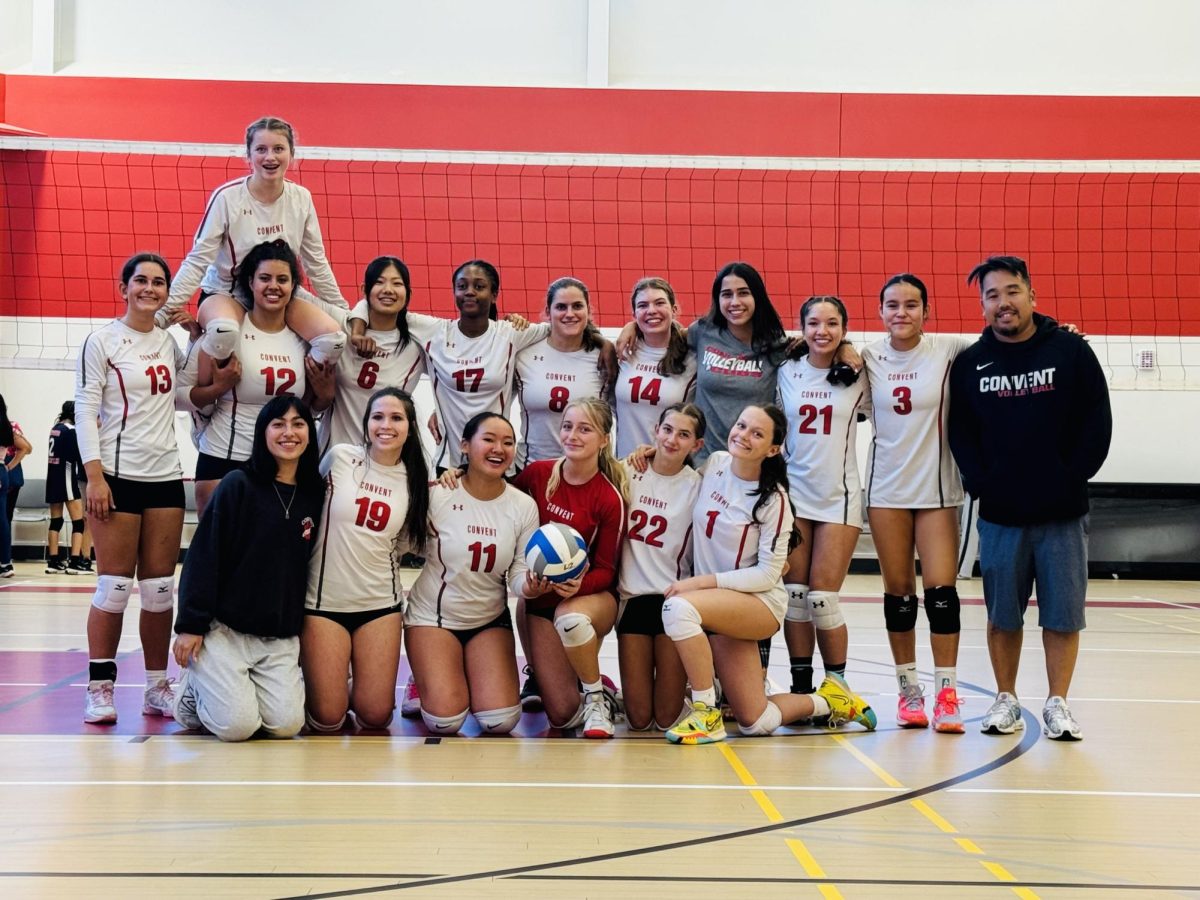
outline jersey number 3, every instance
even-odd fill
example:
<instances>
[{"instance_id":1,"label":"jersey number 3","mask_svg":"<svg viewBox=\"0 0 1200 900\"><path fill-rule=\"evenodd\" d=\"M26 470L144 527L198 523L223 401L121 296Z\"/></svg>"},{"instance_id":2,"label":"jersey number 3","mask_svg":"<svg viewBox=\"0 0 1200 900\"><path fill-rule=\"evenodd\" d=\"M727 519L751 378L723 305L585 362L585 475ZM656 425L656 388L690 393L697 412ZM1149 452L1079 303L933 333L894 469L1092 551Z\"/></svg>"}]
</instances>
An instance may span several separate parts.
<instances>
[{"instance_id":1,"label":"jersey number 3","mask_svg":"<svg viewBox=\"0 0 1200 900\"><path fill-rule=\"evenodd\" d=\"M153 365L147 368L144 373L149 377L150 390L151 396L168 393L172 388L172 380L170 367L161 364L155 366Z\"/></svg>"}]
</instances>

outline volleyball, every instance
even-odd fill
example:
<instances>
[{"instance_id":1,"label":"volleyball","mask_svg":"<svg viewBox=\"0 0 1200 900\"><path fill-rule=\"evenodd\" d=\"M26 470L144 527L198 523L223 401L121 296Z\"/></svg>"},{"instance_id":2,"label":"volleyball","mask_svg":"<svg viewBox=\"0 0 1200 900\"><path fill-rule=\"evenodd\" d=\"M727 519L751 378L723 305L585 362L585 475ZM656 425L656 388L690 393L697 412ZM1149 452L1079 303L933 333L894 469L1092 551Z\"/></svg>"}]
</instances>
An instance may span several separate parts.
<instances>
[{"instance_id":1,"label":"volleyball","mask_svg":"<svg viewBox=\"0 0 1200 900\"><path fill-rule=\"evenodd\" d=\"M543 525L534 532L525 548L525 556L528 567L533 574L555 582L567 581L579 576L587 562L587 548L584 539L574 528L558 523L549 523Z\"/></svg>"}]
</instances>

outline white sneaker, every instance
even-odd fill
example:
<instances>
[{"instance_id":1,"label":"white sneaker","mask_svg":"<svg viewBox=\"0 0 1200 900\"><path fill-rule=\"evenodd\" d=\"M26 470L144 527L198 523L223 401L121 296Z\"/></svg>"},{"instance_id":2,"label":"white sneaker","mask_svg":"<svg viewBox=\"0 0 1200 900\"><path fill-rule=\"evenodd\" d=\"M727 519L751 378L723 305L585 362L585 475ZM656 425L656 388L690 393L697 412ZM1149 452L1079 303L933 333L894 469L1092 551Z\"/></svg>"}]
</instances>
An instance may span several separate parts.
<instances>
[{"instance_id":1,"label":"white sneaker","mask_svg":"<svg viewBox=\"0 0 1200 900\"><path fill-rule=\"evenodd\" d=\"M583 737L599 739L612 738L614 734L613 715L610 698L604 691L587 693L584 698L583 723Z\"/></svg>"},{"instance_id":2,"label":"white sneaker","mask_svg":"<svg viewBox=\"0 0 1200 900\"><path fill-rule=\"evenodd\" d=\"M147 687L144 692L143 709L143 715L155 715L165 717L172 717L175 704L175 683L173 679L167 678L158 681L156 685Z\"/></svg>"},{"instance_id":3,"label":"white sneaker","mask_svg":"<svg viewBox=\"0 0 1200 900\"><path fill-rule=\"evenodd\" d=\"M190 686L189 670L185 667L181 672L180 678L175 686L174 695L175 700L172 712L173 717L177 723L185 729L196 731L203 729L203 725L198 716L196 697Z\"/></svg>"},{"instance_id":4,"label":"white sneaker","mask_svg":"<svg viewBox=\"0 0 1200 900\"><path fill-rule=\"evenodd\" d=\"M1042 711L1043 723L1043 733L1053 740L1070 741L1077 741L1082 739L1080 726L1074 718L1064 698L1056 695L1048 699Z\"/></svg>"},{"instance_id":5,"label":"white sneaker","mask_svg":"<svg viewBox=\"0 0 1200 900\"><path fill-rule=\"evenodd\" d=\"M406 683L401 704L401 716L408 718L412 718L420 716L421 712L421 707L420 696L414 678L410 675Z\"/></svg>"},{"instance_id":6,"label":"white sneaker","mask_svg":"<svg viewBox=\"0 0 1200 900\"><path fill-rule=\"evenodd\" d=\"M84 722L94 724L115 724L117 720L117 714L114 703L114 682L110 680L90 681L86 690L86 700Z\"/></svg>"},{"instance_id":7,"label":"white sneaker","mask_svg":"<svg viewBox=\"0 0 1200 900\"><path fill-rule=\"evenodd\" d=\"M1022 718L1020 704L1015 695L1007 692L1000 692L982 720L980 728L981 732L986 734L1005 735L1023 730L1025 726Z\"/></svg>"}]
</instances>

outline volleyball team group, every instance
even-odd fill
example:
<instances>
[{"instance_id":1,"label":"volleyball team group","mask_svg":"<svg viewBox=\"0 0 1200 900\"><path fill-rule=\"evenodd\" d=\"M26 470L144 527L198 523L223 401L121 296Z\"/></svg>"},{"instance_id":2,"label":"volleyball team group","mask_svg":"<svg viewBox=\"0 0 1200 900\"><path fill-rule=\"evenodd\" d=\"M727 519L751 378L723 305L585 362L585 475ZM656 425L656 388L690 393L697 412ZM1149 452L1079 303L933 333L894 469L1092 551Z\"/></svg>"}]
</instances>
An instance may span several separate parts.
<instances>
[{"instance_id":1,"label":"volleyball team group","mask_svg":"<svg viewBox=\"0 0 1200 900\"><path fill-rule=\"evenodd\" d=\"M84 504L99 577L88 620L89 668L85 722L115 723L116 658L125 607L136 592L147 680L142 711L229 740L388 727L394 712L402 645L412 670L401 704L434 734L457 734L472 715L482 733L507 734L526 710L544 709L550 726L608 739L622 714L632 731L661 730L673 744L723 741L727 717L746 735L768 735L784 724L877 727L877 715L845 680L849 635L838 599L866 513L883 575L885 621L896 668L899 726L956 734L965 730L956 680L961 608L955 585L963 486L947 440L951 368L973 341L923 331L930 299L919 277L902 273L882 286L879 311L887 337L858 351L848 344L846 308L836 296L811 296L800 309L800 336L789 338L757 270L740 261L716 273L709 313L683 328L669 282L645 277L631 288L631 320L613 347L591 322L588 288L569 276L549 285L542 324L498 315L501 274L483 259L465 262L453 272L454 319L409 312L416 287L401 259L382 255L365 267L361 298L351 310L331 273L309 191L285 178L296 145L290 124L264 117L245 132L250 174L217 188L178 274L152 252L133 256L118 275L125 315L88 336L80 351L74 412ZM576 528L589 547L583 574L556 584L527 569L525 547L536 528L552 521ZM174 591L186 499L174 426L176 408L193 413L199 522ZM423 451L411 391L423 373L433 382L435 454L431 465ZM917 668L916 623L924 605L935 664L929 706ZM792 683L781 690L766 677L771 638L784 629ZM1000 256L971 274L984 292L1024 271L1020 260ZM1021 724L1002 686L982 730L1009 734ZM599 645L616 631L621 691L600 670ZM856 432L865 418L874 429L865 485L857 469ZM401 559L425 561L407 593L400 581ZM192 333L185 351L166 329L173 324ZM522 687L516 652L517 634L527 662ZM178 683L167 675L170 654L181 668ZM506 414L520 406L520 437ZM198 289L201 300L194 320L187 304ZM923 603L913 558L920 557Z\"/></svg>"}]
</instances>

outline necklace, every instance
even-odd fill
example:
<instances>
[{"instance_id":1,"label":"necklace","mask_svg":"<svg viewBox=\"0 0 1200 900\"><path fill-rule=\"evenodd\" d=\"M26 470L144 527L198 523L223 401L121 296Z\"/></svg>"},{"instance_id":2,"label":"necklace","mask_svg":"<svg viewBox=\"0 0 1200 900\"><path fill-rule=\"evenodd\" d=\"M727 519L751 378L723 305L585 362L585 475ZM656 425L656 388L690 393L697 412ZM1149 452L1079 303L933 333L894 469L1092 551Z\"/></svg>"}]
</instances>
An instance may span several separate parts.
<instances>
[{"instance_id":1,"label":"necklace","mask_svg":"<svg viewBox=\"0 0 1200 900\"><path fill-rule=\"evenodd\" d=\"M294 488L291 496L285 505L278 488L278 484L273 482L273 487L284 513L285 520L290 520L290 509L296 497L297 489Z\"/></svg>"}]
</instances>

